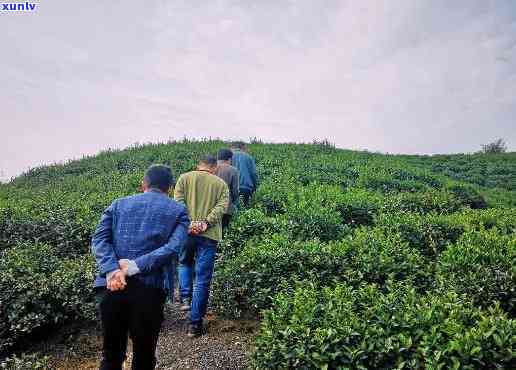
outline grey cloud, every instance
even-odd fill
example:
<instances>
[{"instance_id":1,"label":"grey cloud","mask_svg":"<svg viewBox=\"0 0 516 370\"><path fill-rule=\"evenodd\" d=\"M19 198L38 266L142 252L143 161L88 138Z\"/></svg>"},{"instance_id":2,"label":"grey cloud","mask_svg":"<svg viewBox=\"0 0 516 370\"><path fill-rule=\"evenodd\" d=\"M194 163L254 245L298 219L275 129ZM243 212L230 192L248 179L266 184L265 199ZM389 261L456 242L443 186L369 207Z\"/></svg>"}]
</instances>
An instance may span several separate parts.
<instances>
[{"instance_id":1,"label":"grey cloud","mask_svg":"<svg viewBox=\"0 0 516 370\"><path fill-rule=\"evenodd\" d=\"M503 136L514 150L516 143L516 3L510 0L484 1L477 0L317 1L108 1L70 2L53 0L41 2L35 14L0 14L0 30L4 36L0 61L0 100L2 104L0 151L0 167L6 176L12 176L34 165L90 154L107 147L121 147L137 142L165 140L171 137L258 137L273 141L310 141L314 138L329 138L339 146L402 153L428 153L474 151L482 143Z\"/></svg>"}]
</instances>

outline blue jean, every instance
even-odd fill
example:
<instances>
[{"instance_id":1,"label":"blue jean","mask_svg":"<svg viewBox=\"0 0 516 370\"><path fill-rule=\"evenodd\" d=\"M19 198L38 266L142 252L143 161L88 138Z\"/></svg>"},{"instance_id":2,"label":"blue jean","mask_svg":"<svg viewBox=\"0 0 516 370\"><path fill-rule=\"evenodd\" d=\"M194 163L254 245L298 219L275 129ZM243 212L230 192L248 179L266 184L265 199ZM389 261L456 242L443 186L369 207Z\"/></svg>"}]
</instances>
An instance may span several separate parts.
<instances>
[{"instance_id":1,"label":"blue jean","mask_svg":"<svg viewBox=\"0 0 516 370\"><path fill-rule=\"evenodd\" d=\"M192 324L200 324L206 313L209 296L209 291L213 273L217 245L217 241L199 236L190 236L179 259L179 266L178 270L180 294L181 300L191 299L191 305L190 320ZM195 285L192 277L195 271Z\"/></svg>"}]
</instances>

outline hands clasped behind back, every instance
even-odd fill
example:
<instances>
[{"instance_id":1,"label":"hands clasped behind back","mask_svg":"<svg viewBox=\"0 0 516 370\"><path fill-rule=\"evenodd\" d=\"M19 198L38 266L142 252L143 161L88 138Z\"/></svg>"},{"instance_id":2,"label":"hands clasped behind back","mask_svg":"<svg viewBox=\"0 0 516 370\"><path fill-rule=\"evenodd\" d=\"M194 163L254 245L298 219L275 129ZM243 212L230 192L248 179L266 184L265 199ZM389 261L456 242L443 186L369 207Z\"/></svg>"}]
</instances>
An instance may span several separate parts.
<instances>
[{"instance_id":1,"label":"hands clasped behind back","mask_svg":"<svg viewBox=\"0 0 516 370\"><path fill-rule=\"evenodd\" d=\"M191 221L189 229L189 234L194 236L205 232L208 228L208 223L205 221Z\"/></svg>"},{"instance_id":2,"label":"hands clasped behind back","mask_svg":"<svg viewBox=\"0 0 516 370\"><path fill-rule=\"evenodd\" d=\"M106 278L107 282L107 289L111 291L116 291L125 289L126 285L127 285L126 278L129 275L130 261L126 259L122 259L118 261L120 268L111 272L107 274Z\"/></svg>"}]
</instances>

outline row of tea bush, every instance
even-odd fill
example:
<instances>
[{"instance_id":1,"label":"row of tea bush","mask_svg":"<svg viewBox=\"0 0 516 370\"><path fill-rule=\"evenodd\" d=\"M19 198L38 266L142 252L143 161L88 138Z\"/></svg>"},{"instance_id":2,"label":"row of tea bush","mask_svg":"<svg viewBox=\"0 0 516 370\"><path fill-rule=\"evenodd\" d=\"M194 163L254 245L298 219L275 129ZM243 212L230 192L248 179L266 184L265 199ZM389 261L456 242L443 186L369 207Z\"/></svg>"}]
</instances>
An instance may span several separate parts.
<instances>
[{"instance_id":1,"label":"row of tea bush","mask_svg":"<svg viewBox=\"0 0 516 370\"><path fill-rule=\"evenodd\" d=\"M491 301L500 301L500 309L511 315L514 305L514 292L507 288L514 284L514 256L508 248L513 241L516 198L509 187L502 189L498 183L479 188L474 181L458 182L442 175L425 159L340 150L327 145L253 144L251 150L257 161L261 183L251 208L240 213L234 221L227 237L221 245L214 284L214 305L220 315L265 317L278 308L276 299L290 300L301 281L318 285L317 291L345 286L354 292L369 284L383 294L388 294L388 283L409 285L420 298L426 291L465 294L463 300L476 303L484 314ZM139 146L120 151L110 151L67 164L38 168L30 171L6 185L0 185L0 351L22 349L26 339L43 337L70 320L88 321L94 317L94 310L91 286L95 270L94 262L89 254L89 239L103 209L115 198L136 192L144 169L152 163L169 163L177 175L192 168L197 157L227 145L219 141L185 142ZM282 368L286 362L264 363L257 359L268 349L258 346L255 355L257 367ZM266 321L257 343L266 343ZM464 256L459 251L471 244L475 247ZM273 342L281 347L288 343Z\"/></svg>"}]
</instances>

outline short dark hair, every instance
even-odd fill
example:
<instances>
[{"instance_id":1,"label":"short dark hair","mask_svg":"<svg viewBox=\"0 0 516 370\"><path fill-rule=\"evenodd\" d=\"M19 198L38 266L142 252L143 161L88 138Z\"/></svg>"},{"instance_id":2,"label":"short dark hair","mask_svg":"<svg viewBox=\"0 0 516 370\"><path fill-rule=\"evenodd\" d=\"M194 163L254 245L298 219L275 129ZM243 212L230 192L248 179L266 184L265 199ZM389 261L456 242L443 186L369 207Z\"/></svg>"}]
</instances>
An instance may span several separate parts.
<instances>
[{"instance_id":1,"label":"short dark hair","mask_svg":"<svg viewBox=\"0 0 516 370\"><path fill-rule=\"evenodd\" d=\"M233 156L233 152L229 149L225 148L218 150L218 156L217 154L218 160L230 160Z\"/></svg>"},{"instance_id":2,"label":"short dark hair","mask_svg":"<svg viewBox=\"0 0 516 370\"><path fill-rule=\"evenodd\" d=\"M199 164L202 164L207 165L211 167L213 167L217 165L217 159L212 155L205 155L200 159Z\"/></svg>"},{"instance_id":3,"label":"short dark hair","mask_svg":"<svg viewBox=\"0 0 516 370\"><path fill-rule=\"evenodd\" d=\"M246 143L242 141L236 141L232 142L231 146L232 148L245 149L246 145Z\"/></svg>"},{"instance_id":4,"label":"short dark hair","mask_svg":"<svg viewBox=\"0 0 516 370\"><path fill-rule=\"evenodd\" d=\"M144 176L144 180L146 184L149 188L156 188L162 190L160 191L168 192L170 188L173 184L174 180L171 168L165 165L154 164L149 167L146 171Z\"/></svg>"}]
</instances>

